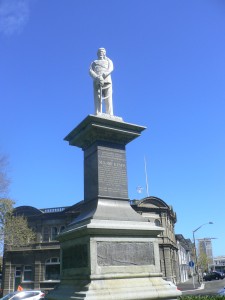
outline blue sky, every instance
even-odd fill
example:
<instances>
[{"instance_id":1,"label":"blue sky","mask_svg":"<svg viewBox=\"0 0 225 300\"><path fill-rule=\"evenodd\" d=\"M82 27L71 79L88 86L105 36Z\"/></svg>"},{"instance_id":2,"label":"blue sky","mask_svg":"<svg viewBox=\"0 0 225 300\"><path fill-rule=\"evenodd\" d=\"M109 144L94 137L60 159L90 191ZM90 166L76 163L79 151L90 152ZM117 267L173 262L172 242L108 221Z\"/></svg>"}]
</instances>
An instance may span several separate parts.
<instances>
[{"instance_id":1,"label":"blue sky","mask_svg":"<svg viewBox=\"0 0 225 300\"><path fill-rule=\"evenodd\" d=\"M176 233L181 233L186 238L192 238L192 231L202 224L212 221L214 225L205 225L195 233L196 238L213 237L214 256L225 255L224 205L225 193L225 117L225 2L221 0L118 0L103 2L87 0L78 1L70 0L0 0L0 93L1 113L0 152L8 155L10 163L9 174L12 182L9 195L16 201L16 205L31 205L39 208L71 205L83 199L83 151L69 145L62 139L89 114L94 112L92 81L88 73L89 65L96 57L98 47L106 47L107 56L112 59L115 68L112 75L113 89L114 114L121 117L127 122L148 127L140 137L127 146L127 164L129 192L130 199L139 199L146 196L144 158L146 156L149 190L149 194L161 198L176 211L178 220L175 229ZM137 186L143 186L142 194L137 193Z\"/></svg>"}]
</instances>

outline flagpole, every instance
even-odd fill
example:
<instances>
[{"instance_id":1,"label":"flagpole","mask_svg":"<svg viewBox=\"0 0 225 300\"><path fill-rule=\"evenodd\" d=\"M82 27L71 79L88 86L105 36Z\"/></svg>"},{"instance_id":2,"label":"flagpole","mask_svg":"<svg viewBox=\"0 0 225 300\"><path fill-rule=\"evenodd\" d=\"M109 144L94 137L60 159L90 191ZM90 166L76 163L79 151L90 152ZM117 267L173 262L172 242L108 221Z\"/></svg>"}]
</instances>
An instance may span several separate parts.
<instances>
[{"instance_id":1,"label":"flagpole","mask_svg":"<svg viewBox=\"0 0 225 300\"><path fill-rule=\"evenodd\" d=\"M146 183L146 187L147 197L149 197L148 182L147 170L146 159L144 155L145 172Z\"/></svg>"}]
</instances>

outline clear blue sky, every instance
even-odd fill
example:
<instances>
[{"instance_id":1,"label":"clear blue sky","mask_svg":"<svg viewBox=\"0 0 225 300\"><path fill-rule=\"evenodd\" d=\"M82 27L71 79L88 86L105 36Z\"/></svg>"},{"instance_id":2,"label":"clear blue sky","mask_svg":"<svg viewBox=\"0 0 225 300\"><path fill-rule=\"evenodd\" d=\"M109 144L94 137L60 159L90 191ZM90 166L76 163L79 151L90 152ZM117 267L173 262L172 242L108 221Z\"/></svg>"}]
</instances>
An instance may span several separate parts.
<instances>
[{"instance_id":1,"label":"clear blue sky","mask_svg":"<svg viewBox=\"0 0 225 300\"><path fill-rule=\"evenodd\" d=\"M127 146L128 179L130 199L139 199L146 196L145 184L144 155L146 159L150 195L159 197L175 209L178 220L174 231L192 239L192 231L204 223L212 221L214 225L206 225L196 232L196 238L215 237L213 241L214 256L225 255L225 232L224 228L225 194L225 14L225 2L221 0L115 0L111 1L73 0L0 0L0 107L1 115L0 152L9 155L11 184L10 195L16 201L16 205L30 205L39 208L71 205L83 199L83 151L69 145L62 139L89 114L94 112L92 89L92 81L88 73L89 65L96 57L96 52L99 47L106 47L107 55L113 60L115 68L113 73L114 105L114 114L121 117L127 122L142 125L147 127L142 136ZM137 193L137 185L144 188L142 194Z\"/></svg>"}]
</instances>

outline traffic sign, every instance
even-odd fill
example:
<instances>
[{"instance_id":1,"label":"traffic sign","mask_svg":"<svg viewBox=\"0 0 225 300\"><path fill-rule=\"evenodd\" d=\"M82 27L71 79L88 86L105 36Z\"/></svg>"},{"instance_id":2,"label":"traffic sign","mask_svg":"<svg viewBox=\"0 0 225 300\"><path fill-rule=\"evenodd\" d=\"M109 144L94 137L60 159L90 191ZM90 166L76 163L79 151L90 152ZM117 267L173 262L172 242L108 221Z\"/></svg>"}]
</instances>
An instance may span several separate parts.
<instances>
[{"instance_id":1,"label":"traffic sign","mask_svg":"<svg viewBox=\"0 0 225 300\"><path fill-rule=\"evenodd\" d=\"M190 267L194 267L194 262L193 261L189 261L189 265Z\"/></svg>"}]
</instances>

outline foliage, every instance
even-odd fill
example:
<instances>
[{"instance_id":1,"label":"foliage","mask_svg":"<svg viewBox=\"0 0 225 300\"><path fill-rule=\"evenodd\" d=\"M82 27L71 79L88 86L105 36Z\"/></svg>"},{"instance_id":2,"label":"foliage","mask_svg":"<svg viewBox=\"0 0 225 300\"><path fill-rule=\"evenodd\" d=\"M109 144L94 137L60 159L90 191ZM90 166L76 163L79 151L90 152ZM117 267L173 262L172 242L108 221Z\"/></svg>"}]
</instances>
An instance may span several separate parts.
<instances>
[{"instance_id":1,"label":"foliage","mask_svg":"<svg viewBox=\"0 0 225 300\"><path fill-rule=\"evenodd\" d=\"M9 184L9 180L7 176L7 171L6 173L8 162L6 156L4 156L0 154L0 196L3 195L5 195L7 193Z\"/></svg>"},{"instance_id":2,"label":"foliage","mask_svg":"<svg viewBox=\"0 0 225 300\"><path fill-rule=\"evenodd\" d=\"M184 300L225 300L225 296L217 295L198 295L194 296L194 295L192 296L181 296L177 299Z\"/></svg>"},{"instance_id":3,"label":"foliage","mask_svg":"<svg viewBox=\"0 0 225 300\"><path fill-rule=\"evenodd\" d=\"M34 238L34 233L28 226L27 219L23 216L14 216L13 211L15 202L12 200L7 198L6 196L8 189L9 184L9 180L7 177L7 161L6 157L0 154L0 250L4 249L3 248L3 244L13 246L20 246L28 244L32 242Z\"/></svg>"},{"instance_id":4,"label":"foliage","mask_svg":"<svg viewBox=\"0 0 225 300\"><path fill-rule=\"evenodd\" d=\"M12 200L5 198L0 198L0 242L3 242L4 240L5 224L6 224L7 216L9 216L11 215L13 211L13 207L14 203Z\"/></svg>"},{"instance_id":5,"label":"foliage","mask_svg":"<svg viewBox=\"0 0 225 300\"><path fill-rule=\"evenodd\" d=\"M6 245L17 247L29 244L30 243L34 240L35 236L34 232L28 226L27 219L23 216L14 216L13 214L9 214L6 219L4 234L4 241Z\"/></svg>"},{"instance_id":6,"label":"foliage","mask_svg":"<svg viewBox=\"0 0 225 300\"><path fill-rule=\"evenodd\" d=\"M201 252L199 256L198 257L198 265L200 269L204 272L204 271L208 272L209 271L208 268L210 261L210 260L205 253Z\"/></svg>"},{"instance_id":7,"label":"foliage","mask_svg":"<svg viewBox=\"0 0 225 300\"><path fill-rule=\"evenodd\" d=\"M28 225L27 220L24 216L17 216L13 215L13 206L14 202L12 200L8 199L0 199L0 242L4 243L7 246L12 246L17 247L29 244L29 243L33 242L35 236L34 232L30 229Z\"/></svg>"}]
</instances>

